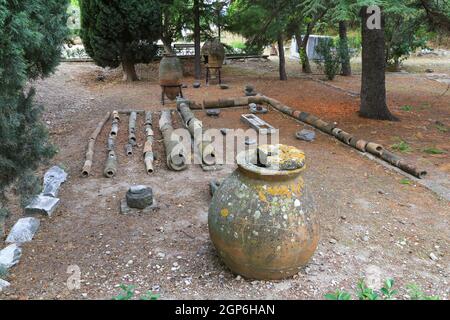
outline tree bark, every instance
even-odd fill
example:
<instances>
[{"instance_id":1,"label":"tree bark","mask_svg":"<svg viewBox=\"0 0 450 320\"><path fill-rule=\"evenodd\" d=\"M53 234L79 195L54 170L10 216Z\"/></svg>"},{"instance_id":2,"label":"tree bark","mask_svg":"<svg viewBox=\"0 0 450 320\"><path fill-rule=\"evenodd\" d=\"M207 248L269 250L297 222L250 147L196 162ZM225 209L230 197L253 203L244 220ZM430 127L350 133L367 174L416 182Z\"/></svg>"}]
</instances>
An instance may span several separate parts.
<instances>
[{"instance_id":1,"label":"tree bark","mask_svg":"<svg viewBox=\"0 0 450 320\"><path fill-rule=\"evenodd\" d=\"M123 81L125 81L130 82L139 80L135 69L135 65L134 62L125 58L122 59L123 77Z\"/></svg>"},{"instance_id":2,"label":"tree bark","mask_svg":"<svg viewBox=\"0 0 450 320\"><path fill-rule=\"evenodd\" d=\"M200 44L201 40L200 35L200 7L199 0L194 0L194 4L193 8L194 14L194 31L195 53L195 61L194 63L195 71L194 73L196 81L201 79L201 49Z\"/></svg>"},{"instance_id":3,"label":"tree bark","mask_svg":"<svg viewBox=\"0 0 450 320\"><path fill-rule=\"evenodd\" d=\"M304 37L302 39L301 35L297 34L295 35L297 44L299 49L299 53L302 65L302 72L304 73L308 73L308 74L312 73L310 62L307 53L307 47L310 35L312 31L313 27L312 23L309 23Z\"/></svg>"},{"instance_id":4,"label":"tree bark","mask_svg":"<svg viewBox=\"0 0 450 320\"><path fill-rule=\"evenodd\" d=\"M350 58L350 54L348 44L347 29L347 25L345 21L340 21L339 24L339 30L340 44L342 52L344 52L342 64L342 75L345 76L351 76L352 72L351 69Z\"/></svg>"},{"instance_id":5,"label":"tree bark","mask_svg":"<svg viewBox=\"0 0 450 320\"><path fill-rule=\"evenodd\" d=\"M277 43L278 42L279 62L279 68L280 80L284 81L287 80L286 67L285 57L284 42L283 36L280 32L278 35Z\"/></svg>"},{"instance_id":6,"label":"tree bark","mask_svg":"<svg viewBox=\"0 0 450 320\"><path fill-rule=\"evenodd\" d=\"M362 33L362 75L360 117L382 120L398 120L391 113L387 107L386 98L385 63L385 47L384 24L384 16L382 12L382 18L381 29L369 29L367 21L370 16L367 12L367 7L363 7L361 11Z\"/></svg>"}]
</instances>

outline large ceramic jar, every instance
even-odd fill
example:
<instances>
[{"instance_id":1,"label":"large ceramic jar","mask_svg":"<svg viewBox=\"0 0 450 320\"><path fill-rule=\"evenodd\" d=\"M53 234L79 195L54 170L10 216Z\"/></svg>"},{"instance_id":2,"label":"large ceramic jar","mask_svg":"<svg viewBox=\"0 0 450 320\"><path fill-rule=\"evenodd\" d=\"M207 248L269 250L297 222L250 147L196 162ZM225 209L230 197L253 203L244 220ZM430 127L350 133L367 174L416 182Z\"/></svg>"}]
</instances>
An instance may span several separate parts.
<instances>
[{"instance_id":1,"label":"large ceramic jar","mask_svg":"<svg viewBox=\"0 0 450 320\"><path fill-rule=\"evenodd\" d=\"M180 60L176 55L172 54L164 54L159 67L159 77L160 85L165 87L165 92L168 98L172 100L176 99L177 96L180 95L180 87L182 83L183 73L182 66Z\"/></svg>"},{"instance_id":2,"label":"large ceramic jar","mask_svg":"<svg viewBox=\"0 0 450 320\"><path fill-rule=\"evenodd\" d=\"M206 41L203 46L201 52L201 53L204 57L206 63L208 67L217 68L221 68L223 64L225 57L225 49L222 43L216 38L214 38L214 39Z\"/></svg>"},{"instance_id":3,"label":"large ceramic jar","mask_svg":"<svg viewBox=\"0 0 450 320\"><path fill-rule=\"evenodd\" d=\"M227 266L235 273L251 279L266 280L274 280L286 278L298 273L300 268L308 262L317 248L319 237L318 219L311 199L308 194L301 174L304 169L305 157L303 152L295 148L278 144L279 154L278 159L265 162L265 166L261 165L256 149L237 156L238 167L221 185L214 194L209 210L209 225L210 237L220 256Z\"/></svg>"}]
</instances>

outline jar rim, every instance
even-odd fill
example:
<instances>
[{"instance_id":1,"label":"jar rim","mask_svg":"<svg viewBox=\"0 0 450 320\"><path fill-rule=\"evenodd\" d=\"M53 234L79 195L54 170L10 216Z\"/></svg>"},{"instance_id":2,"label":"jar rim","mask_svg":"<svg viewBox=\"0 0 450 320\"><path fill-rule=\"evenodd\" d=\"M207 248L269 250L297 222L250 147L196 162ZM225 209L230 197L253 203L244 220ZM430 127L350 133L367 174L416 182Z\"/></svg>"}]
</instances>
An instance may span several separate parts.
<instances>
[{"instance_id":1,"label":"jar rim","mask_svg":"<svg viewBox=\"0 0 450 320\"><path fill-rule=\"evenodd\" d=\"M299 168L294 169L290 170L286 169L282 169L278 167L266 167L258 165L258 148L243 151L238 154L236 158L238 167L246 172L258 175L259 176L280 177L284 177L295 176L301 173L305 168L305 157L303 151L291 147L298 151L301 158L301 162Z\"/></svg>"}]
</instances>

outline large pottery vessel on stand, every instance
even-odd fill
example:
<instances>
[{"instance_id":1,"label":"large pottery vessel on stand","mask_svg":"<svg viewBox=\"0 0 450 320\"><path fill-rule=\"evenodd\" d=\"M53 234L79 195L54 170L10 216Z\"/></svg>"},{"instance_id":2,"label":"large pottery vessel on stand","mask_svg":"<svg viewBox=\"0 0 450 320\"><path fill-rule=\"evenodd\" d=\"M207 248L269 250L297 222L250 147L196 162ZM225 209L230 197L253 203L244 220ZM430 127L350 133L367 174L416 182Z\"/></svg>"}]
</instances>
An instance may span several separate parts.
<instances>
[{"instance_id":1,"label":"large pottery vessel on stand","mask_svg":"<svg viewBox=\"0 0 450 320\"><path fill-rule=\"evenodd\" d=\"M181 62L177 56L173 54L164 54L159 67L159 79L161 87L164 88L164 91L167 97L172 100L175 100L177 96L181 95L181 89L183 73Z\"/></svg>"},{"instance_id":2,"label":"large pottery vessel on stand","mask_svg":"<svg viewBox=\"0 0 450 320\"><path fill-rule=\"evenodd\" d=\"M319 228L316 213L313 208L312 199L308 196L301 173L304 169L305 157L303 152L295 148L282 145L260 146L258 150L264 150L263 154L269 155L264 162L265 166L261 165L261 160L257 150L244 152L238 155L238 168L225 180L214 194L209 211L209 228L211 239L224 262L232 271L247 278L262 280L274 280L286 278L298 273L301 267L307 263L317 248L319 237ZM277 150L278 157L272 157L268 151L274 148Z\"/></svg>"},{"instance_id":3,"label":"large pottery vessel on stand","mask_svg":"<svg viewBox=\"0 0 450 320\"><path fill-rule=\"evenodd\" d=\"M218 39L214 38L205 42L202 48L201 53L205 60L207 67L214 68L221 68L223 64L225 57L225 49L222 43Z\"/></svg>"}]
</instances>

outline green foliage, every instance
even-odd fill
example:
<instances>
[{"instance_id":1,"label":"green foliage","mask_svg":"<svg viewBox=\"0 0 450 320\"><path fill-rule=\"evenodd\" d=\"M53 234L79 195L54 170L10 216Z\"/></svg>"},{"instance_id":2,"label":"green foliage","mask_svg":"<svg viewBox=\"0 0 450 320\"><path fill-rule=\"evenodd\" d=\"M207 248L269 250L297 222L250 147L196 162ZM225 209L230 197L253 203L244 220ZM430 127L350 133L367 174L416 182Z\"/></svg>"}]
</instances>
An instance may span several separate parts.
<instances>
[{"instance_id":1,"label":"green foliage","mask_svg":"<svg viewBox=\"0 0 450 320\"><path fill-rule=\"evenodd\" d=\"M379 299L379 295L376 291L372 289L367 286L364 280L360 280L357 286L358 290L357 291L357 295L360 301L361 300L377 300Z\"/></svg>"},{"instance_id":2,"label":"green foliage","mask_svg":"<svg viewBox=\"0 0 450 320\"><path fill-rule=\"evenodd\" d=\"M382 294L385 298L385 300L391 300L395 297L394 296L398 294L398 290L394 289L393 288L395 283L393 279L388 279L384 282L384 286L380 290Z\"/></svg>"},{"instance_id":3,"label":"green foliage","mask_svg":"<svg viewBox=\"0 0 450 320\"><path fill-rule=\"evenodd\" d=\"M394 300L396 295L398 295L398 290L394 288L395 283L393 279L386 279L381 290L376 290L369 288L366 284L364 280L360 280L357 285L356 297L360 300ZM423 292L420 287L414 284L410 284L406 286L406 288L411 300L437 300L441 299L437 296L429 296L424 293ZM323 297L328 300L352 300L352 295L345 291L337 290L336 292L327 294Z\"/></svg>"},{"instance_id":4,"label":"green foliage","mask_svg":"<svg viewBox=\"0 0 450 320\"><path fill-rule=\"evenodd\" d=\"M400 109L404 111L409 112L413 110L413 107L408 105L405 105L400 108Z\"/></svg>"},{"instance_id":5,"label":"green foliage","mask_svg":"<svg viewBox=\"0 0 450 320\"><path fill-rule=\"evenodd\" d=\"M436 124L436 129L442 133L447 133L448 131L448 129L445 125L441 124Z\"/></svg>"},{"instance_id":6,"label":"green foliage","mask_svg":"<svg viewBox=\"0 0 450 320\"><path fill-rule=\"evenodd\" d=\"M4 206L5 202L4 194L7 187L16 182L18 194L30 196L36 190L31 185L30 172L36 169L42 161L54 156L55 150L48 142L48 134L46 128L39 119L43 108L33 104L34 91L31 87L27 92L25 87L28 80L48 76L58 64L62 45L66 38L68 30L66 26L68 0L38 0L34 1L0 1L0 138L0 209Z\"/></svg>"},{"instance_id":7,"label":"green foliage","mask_svg":"<svg viewBox=\"0 0 450 320\"><path fill-rule=\"evenodd\" d=\"M412 185L412 181L408 180L410 179L404 178L401 180L400 179L400 184L405 185Z\"/></svg>"},{"instance_id":8,"label":"green foliage","mask_svg":"<svg viewBox=\"0 0 450 320\"><path fill-rule=\"evenodd\" d=\"M401 139L397 139L398 141L398 142L392 145L391 148L396 151L398 151L404 153L408 153L412 152L412 148L411 147L408 143Z\"/></svg>"},{"instance_id":9,"label":"green foliage","mask_svg":"<svg viewBox=\"0 0 450 320\"><path fill-rule=\"evenodd\" d=\"M430 147L425 149L424 148L423 152L428 154L435 155L445 154L446 152L443 150L433 147Z\"/></svg>"},{"instance_id":10,"label":"green foliage","mask_svg":"<svg viewBox=\"0 0 450 320\"><path fill-rule=\"evenodd\" d=\"M120 287L122 291L122 292L117 295L117 296L112 299L114 300L130 300L134 298L135 296L135 286L131 285L127 285L121 284ZM138 299L141 300L157 300L161 297L160 296L159 294L155 294L150 291L149 291L143 295Z\"/></svg>"},{"instance_id":11,"label":"green foliage","mask_svg":"<svg viewBox=\"0 0 450 320\"><path fill-rule=\"evenodd\" d=\"M316 51L322 58L322 60L316 60L317 65L323 70L328 80L333 80L338 73L341 67L341 54L336 49L336 45L334 40L330 38L321 39L316 47Z\"/></svg>"},{"instance_id":12,"label":"green foliage","mask_svg":"<svg viewBox=\"0 0 450 320\"><path fill-rule=\"evenodd\" d=\"M81 37L86 50L89 55L99 66L117 68L124 60L132 64L149 62L155 56L157 48L155 42L160 38L161 24L160 17L161 13L159 1L153 0L143 1L137 0L82 0L80 4L81 12Z\"/></svg>"},{"instance_id":13,"label":"green foliage","mask_svg":"<svg viewBox=\"0 0 450 320\"><path fill-rule=\"evenodd\" d=\"M440 297L436 296L430 296L426 295L423 291L418 285L414 284L410 284L408 285L407 286L408 293L409 295L411 300L440 300Z\"/></svg>"},{"instance_id":14,"label":"green foliage","mask_svg":"<svg viewBox=\"0 0 450 320\"><path fill-rule=\"evenodd\" d=\"M347 292L338 290L336 292L327 294L323 297L328 300L351 300L351 294Z\"/></svg>"}]
</instances>

